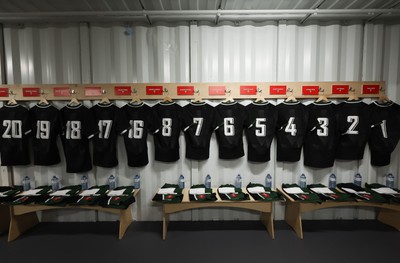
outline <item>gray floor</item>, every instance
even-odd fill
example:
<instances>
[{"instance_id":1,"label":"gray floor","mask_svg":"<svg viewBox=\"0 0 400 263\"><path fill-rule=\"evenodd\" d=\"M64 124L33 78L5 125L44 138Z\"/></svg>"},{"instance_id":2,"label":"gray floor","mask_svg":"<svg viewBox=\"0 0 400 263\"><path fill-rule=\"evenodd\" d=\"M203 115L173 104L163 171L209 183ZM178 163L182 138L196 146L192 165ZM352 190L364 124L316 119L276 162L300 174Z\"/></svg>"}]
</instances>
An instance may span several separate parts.
<instances>
[{"instance_id":1,"label":"gray floor","mask_svg":"<svg viewBox=\"0 0 400 263\"><path fill-rule=\"evenodd\" d=\"M306 262L310 263L349 262L400 263L400 232L379 222L372 220L349 220L331 221L303 221L304 239L300 240L292 229L283 221L275 221L275 240L272 240L261 223L256 221L192 222L171 222L166 241L161 240L161 222L134 222L130 227L122 240L117 239L118 224L114 222L88 223L42 223L30 230L15 241L8 243L6 233L0 235L0 263L23 262L124 262L194 263L231 262Z\"/></svg>"}]
</instances>

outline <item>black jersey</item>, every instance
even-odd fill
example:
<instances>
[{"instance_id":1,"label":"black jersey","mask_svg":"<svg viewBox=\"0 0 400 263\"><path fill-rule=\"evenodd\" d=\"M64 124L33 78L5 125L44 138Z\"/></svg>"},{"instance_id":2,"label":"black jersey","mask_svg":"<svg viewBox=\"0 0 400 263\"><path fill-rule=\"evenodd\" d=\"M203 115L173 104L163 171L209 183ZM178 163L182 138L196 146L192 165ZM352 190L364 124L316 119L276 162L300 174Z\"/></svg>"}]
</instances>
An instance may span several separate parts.
<instances>
[{"instance_id":1,"label":"black jersey","mask_svg":"<svg viewBox=\"0 0 400 263\"><path fill-rule=\"evenodd\" d=\"M276 106L277 114L277 129L276 133L277 145L277 161L295 162L300 160L302 146L303 146L306 130L308 118L308 112L306 106L298 101L294 102L287 102L285 101Z\"/></svg>"},{"instance_id":2,"label":"black jersey","mask_svg":"<svg viewBox=\"0 0 400 263\"><path fill-rule=\"evenodd\" d=\"M232 102L230 103L221 103L216 106L216 113L215 124L214 124L216 135L219 151L219 158L224 159L235 159L244 156L243 143L243 129L246 118L245 107L237 102Z\"/></svg>"},{"instance_id":3,"label":"black jersey","mask_svg":"<svg viewBox=\"0 0 400 263\"><path fill-rule=\"evenodd\" d=\"M164 103L159 103L153 106L154 114L152 131L154 136L155 154L155 160L159 161L168 162L172 162L176 161L180 158L179 153L179 138L181 127L181 113L182 109L179 105L174 102L162 102Z\"/></svg>"},{"instance_id":4,"label":"black jersey","mask_svg":"<svg viewBox=\"0 0 400 263\"><path fill-rule=\"evenodd\" d=\"M319 168L333 167L337 143L337 134L335 110L335 105L331 102L314 102L307 106L309 114L309 118L307 128L307 132L304 144L304 165Z\"/></svg>"},{"instance_id":5,"label":"black jersey","mask_svg":"<svg viewBox=\"0 0 400 263\"><path fill-rule=\"evenodd\" d=\"M254 102L246 106L247 118L245 126L246 127L245 132L248 144L248 160L254 162L266 162L270 160L270 146L275 132L277 117L275 106L267 102L259 103L254 103Z\"/></svg>"},{"instance_id":6,"label":"black jersey","mask_svg":"<svg viewBox=\"0 0 400 263\"><path fill-rule=\"evenodd\" d=\"M93 164L101 167L110 168L118 165L117 152L117 138L118 134L123 134L129 129L129 124L120 108L115 105L111 103L103 104L100 103L95 105L91 109L92 113L98 126L99 132L96 136L93 137Z\"/></svg>"},{"instance_id":7,"label":"black jersey","mask_svg":"<svg viewBox=\"0 0 400 263\"><path fill-rule=\"evenodd\" d=\"M380 104L377 102L375 102L369 105L371 112L371 133L368 142L371 153L371 164L375 166L384 166L390 164L390 160L391 154L394 150L399 140L400 136L400 106L397 104L392 102L385 104Z\"/></svg>"},{"instance_id":8,"label":"black jersey","mask_svg":"<svg viewBox=\"0 0 400 263\"><path fill-rule=\"evenodd\" d=\"M215 115L215 109L207 103L204 102L200 103L191 103L183 107L183 115L182 119L183 125L182 127L184 132L186 145L186 158L197 160L205 160L209 158L209 153L210 141L213 130L214 121Z\"/></svg>"},{"instance_id":9,"label":"black jersey","mask_svg":"<svg viewBox=\"0 0 400 263\"><path fill-rule=\"evenodd\" d=\"M29 139L28 135L31 131L28 109L19 104L9 105L5 104L0 110L0 132L1 136L0 140L1 166L26 165L30 163L29 152L29 147L28 145Z\"/></svg>"},{"instance_id":10,"label":"black jersey","mask_svg":"<svg viewBox=\"0 0 400 263\"><path fill-rule=\"evenodd\" d=\"M338 105L336 113L337 117L337 125L339 138L336 153L336 159L349 160L359 160L363 158L364 151L368 138L370 130L370 114L368 105L360 100L350 101L346 100Z\"/></svg>"},{"instance_id":11,"label":"black jersey","mask_svg":"<svg viewBox=\"0 0 400 263\"><path fill-rule=\"evenodd\" d=\"M60 162L60 158L59 151L57 144L57 139L61 132L61 127L60 114L59 110L50 104L44 105L37 104L29 110L32 130L32 142L34 161L34 165L41 165L45 166L52 165L56 164Z\"/></svg>"},{"instance_id":12,"label":"black jersey","mask_svg":"<svg viewBox=\"0 0 400 263\"><path fill-rule=\"evenodd\" d=\"M62 136L62 140L66 162L66 171L69 173L78 173L87 171L92 169L92 163L89 148L89 141L98 131L92 112L85 106L82 104L75 106L67 105L61 109L61 116L63 131Z\"/></svg>"},{"instance_id":13,"label":"black jersey","mask_svg":"<svg viewBox=\"0 0 400 263\"><path fill-rule=\"evenodd\" d=\"M151 130L152 118L152 112L150 107L142 102L138 104L133 104L129 103L122 107L122 110L125 114L128 121L130 125L130 129L124 135L124 142L127 155L128 162L128 166L135 167L139 167L147 165L149 161L148 156L147 139L148 131Z\"/></svg>"}]
</instances>

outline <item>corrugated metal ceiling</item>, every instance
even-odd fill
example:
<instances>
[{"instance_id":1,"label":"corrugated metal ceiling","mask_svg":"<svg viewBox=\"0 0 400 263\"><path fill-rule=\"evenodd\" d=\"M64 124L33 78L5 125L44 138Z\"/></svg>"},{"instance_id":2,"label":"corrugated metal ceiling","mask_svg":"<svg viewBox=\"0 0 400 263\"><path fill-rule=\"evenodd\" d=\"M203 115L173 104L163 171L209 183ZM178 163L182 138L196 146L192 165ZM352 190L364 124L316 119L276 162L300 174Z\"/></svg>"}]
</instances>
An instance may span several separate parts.
<instances>
[{"instance_id":1,"label":"corrugated metal ceiling","mask_svg":"<svg viewBox=\"0 0 400 263\"><path fill-rule=\"evenodd\" d=\"M261 0L139 0L0 0L0 22L49 21L143 21L151 23L153 21L212 21L217 22L226 20L233 21L260 21L285 19L302 21L309 20L352 20L356 19L370 21L378 18L386 20L400 19L400 0L271 0L267 1Z\"/></svg>"}]
</instances>

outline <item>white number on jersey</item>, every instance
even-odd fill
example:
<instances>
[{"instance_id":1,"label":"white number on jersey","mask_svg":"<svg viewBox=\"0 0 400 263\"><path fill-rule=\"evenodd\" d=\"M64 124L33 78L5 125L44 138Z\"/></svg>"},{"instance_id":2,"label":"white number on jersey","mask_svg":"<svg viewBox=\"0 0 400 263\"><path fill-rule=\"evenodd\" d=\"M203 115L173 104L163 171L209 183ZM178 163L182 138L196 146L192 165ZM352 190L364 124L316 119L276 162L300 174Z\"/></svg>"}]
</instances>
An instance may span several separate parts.
<instances>
[{"instance_id":1,"label":"white number on jersey","mask_svg":"<svg viewBox=\"0 0 400 263\"><path fill-rule=\"evenodd\" d=\"M37 120L37 126L36 139L49 139L50 135L50 121L41 120Z\"/></svg>"},{"instance_id":2,"label":"white number on jersey","mask_svg":"<svg viewBox=\"0 0 400 263\"><path fill-rule=\"evenodd\" d=\"M291 136L296 136L297 131L296 126L295 122L294 124L295 118L296 117L290 117L287 124L285 128L285 132L291 134Z\"/></svg>"},{"instance_id":3,"label":"white number on jersey","mask_svg":"<svg viewBox=\"0 0 400 263\"><path fill-rule=\"evenodd\" d=\"M328 136L328 131L329 119L325 117L324 117L317 118L317 119L320 125L318 129L317 130L317 135L320 136Z\"/></svg>"},{"instance_id":4,"label":"white number on jersey","mask_svg":"<svg viewBox=\"0 0 400 263\"><path fill-rule=\"evenodd\" d=\"M66 128L66 139L81 139L81 122L79 121L67 121Z\"/></svg>"},{"instance_id":5,"label":"white number on jersey","mask_svg":"<svg viewBox=\"0 0 400 263\"><path fill-rule=\"evenodd\" d=\"M235 134L234 122L234 118L230 117L226 117L228 118L224 118L224 135L227 136L234 136Z\"/></svg>"},{"instance_id":6,"label":"white number on jersey","mask_svg":"<svg viewBox=\"0 0 400 263\"><path fill-rule=\"evenodd\" d=\"M162 135L164 136L168 136L168 137L172 136L172 119L170 118L163 118L162 121Z\"/></svg>"},{"instance_id":7,"label":"white number on jersey","mask_svg":"<svg viewBox=\"0 0 400 263\"><path fill-rule=\"evenodd\" d=\"M99 120L98 124L99 130L99 138L102 139L108 139L110 135L111 130L113 122L112 120Z\"/></svg>"},{"instance_id":8,"label":"white number on jersey","mask_svg":"<svg viewBox=\"0 0 400 263\"><path fill-rule=\"evenodd\" d=\"M136 139L140 139L143 137L143 133L144 121L142 120L130 120L130 124L131 128L129 131L128 136L128 138L132 139L132 138Z\"/></svg>"},{"instance_id":9,"label":"white number on jersey","mask_svg":"<svg viewBox=\"0 0 400 263\"><path fill-rule=\"evenodd\" d=\"M356 130L356 128L359 122L359 116L347 116L347 122L351 123L351 124L346 133L347 134L359 134L358 130Z\"/></svg>"},{"instance_id":10,"label":"white number on jersey","mask_svg":"<svg viewBox=\"0 0 400 263\"><path fill-rule=\"evenodd\" d=\"M266 118L256 118L256 120L255 124L256 128L255 135L259 137L263 137L266 136Z\"/></svg>"},{"instance_id":11,"label":"white number on jersey","mask_svg":"<svg viewBox=\"0 0 400 263\"><path fill-rule=\"evenodd\" d=\"M382 132L382 134L384 138L388 138L387 129L386 120L382 120L381 124L380 124Z\"/></svg>"},{"instance_id":12,"label":"white number on jersey","mask_svg":"<svg viewBox=\"0 0 400 263\"><path fill-rule=\"evenodd\" d=\"M197 124L196 129L195 136L200 136L201 132L204 119L205 118L199 117L195 117L197 118L193 118L193 123L196 123Z\"/></svg>"},{"instance_id":13,"label":"white number on jersey","mask_svg":"<svg viewBox=\"0 0 400 263\"><path fill-rule=\"evenodd\" d=\"M22 121L20 120L3 120L3 126L7 128L6 129L3 134L2 137L3 138L14 138L19 139L17 138L22 138Z\"/></svg>"}]
</instances>

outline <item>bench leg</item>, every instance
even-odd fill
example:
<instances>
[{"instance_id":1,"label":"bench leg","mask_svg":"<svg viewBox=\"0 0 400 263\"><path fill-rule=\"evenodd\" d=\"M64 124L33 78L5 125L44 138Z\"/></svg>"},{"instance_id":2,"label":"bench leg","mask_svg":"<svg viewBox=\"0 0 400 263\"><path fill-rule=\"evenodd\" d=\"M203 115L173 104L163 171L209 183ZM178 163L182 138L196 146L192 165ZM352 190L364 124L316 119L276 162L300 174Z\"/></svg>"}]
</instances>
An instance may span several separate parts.
<instances>
[{"instance_id":1,"label":"bench leg","mask_svg":"<svg viewBox=\"0 0 400 263\"><path fill-rule=\"evenodd\" d=\"M133 221L132 214L131 206L130 206L126 209L122 210L120 215L119 234L119 239L121 240L123 237L126 231L132 222Z\"/></svg>"},{"instance_id":2,"label":"bench leg","mask_svg":"<svg viewBox=\"0 0 400 263\"><path fill-rule=\"evenodd\" d=\"M288 202L290 203L286 203L285 214L285 220L294 230L297 234L300 239L303 239L302 225L301 216L300 205L296 203L292 203Z\"/></svg>"},{"instance_id":3,"label":"bench leg","mask_svg":"<svg viewBox=\"0 0 400 263\"><path fill-rule=\"evenodd\" d=\"M262 212L260 217L262 222L265 226L272 239L274 239L274 229L272 213Z\"/></svg>"},{"instance_id":4,"label":"bench leg","mask_svg":"<svg viewBox=\"0 0 400 263\"><path fill-rule=\"evenodd\" d=\"M39 223L39 221L36 212L32 212L21 215L14 215L13 212L12 207L10 207L10 212L11 216L10 225L9 229L8 242L15 240L17 238L25 232Z\"/></svg>"},{"instance_id":5,"label":"bench leg","mask_svg":"<svg viewBox=\"0 0 400 263\"><path fill-rule=\"evenodd\" d=\"M164 241L166 238L168 225L169 223L169 214L168 214L164 212L163 213L163 235L162 237Z\"/></svg>"},{"instance_id":6,"label":"bench leg","mask_svg":"<svg viewBox=\"0 0 400 263\"><path fill-rule=\"evenodd\" d=\"M2 233L8 229L10 222L10 210L8 206L4 205L5 206L0 206L0 233Z\"/></svg>"},{"instance_id":7,"label":"bench leg","mask_svg":"<svg viewBox=\"0 0 400 263\"><path fill-rule=\"evenodd\" d=\"M380 209L377 219L381 222L391 226L395 228L400 231L400 212L388 209L387 209L381 208L383 209Z\"/></svg>"}]
</instances>

